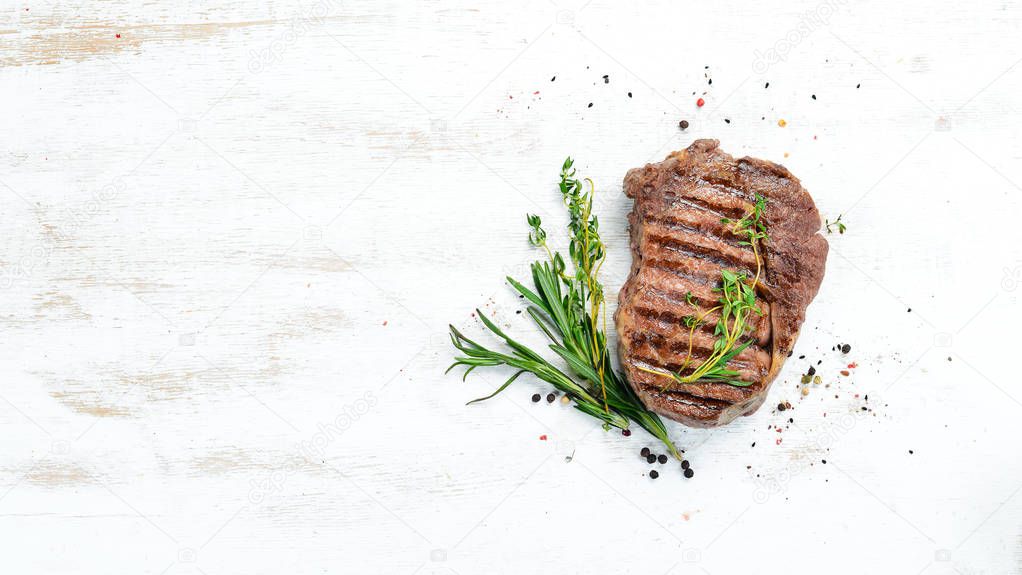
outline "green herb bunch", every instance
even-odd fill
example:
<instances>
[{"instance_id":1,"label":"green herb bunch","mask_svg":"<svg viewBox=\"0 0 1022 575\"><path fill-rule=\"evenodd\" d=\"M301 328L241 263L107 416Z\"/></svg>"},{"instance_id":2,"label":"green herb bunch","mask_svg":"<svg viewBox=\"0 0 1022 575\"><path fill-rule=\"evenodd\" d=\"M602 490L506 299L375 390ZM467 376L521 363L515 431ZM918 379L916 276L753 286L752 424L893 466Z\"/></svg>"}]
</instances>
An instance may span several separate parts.
<instances>
[{"instance_id":1,"label":"green herb bunch","mask_svg":"<svg viewBox=\"0 0 1022 575\"><path fill-rule=\"evenodd\" d=\"M598 278L599 271L606 258L606 249L600 238L598 218L592 212L595 189L591 180L585 179L589 191L577 177L570 157L562 164L559 189L568 212L570 239L568 249L571 271L559 252L551 250L539 215L527 215L530 243L545 250L548 259L531 264L533 289L510 277L506 278L510 285L530 302L528 313L536 325L550 341L547 348L563 360L568 369L561 369L535 351L509 337L478 309L477 313L482 323L510 349L507 353L495 351L467 338L452 325L450 331L452 343L461 353L447 371L459 366L466 366L463 379L473 370L482 366L509 366L517 370L494 393L468 403L489 399L500 393L523 374L528 373L552 385L572 399L575 408L602 421L605 428L629 429L630 422L635 422L660 440L674 456L680 459L680 454L670 439L660 417L646 408L625 381L624 376L614 371L606 344L606 304L603 287Z\"/></svg>"}]
</instances>

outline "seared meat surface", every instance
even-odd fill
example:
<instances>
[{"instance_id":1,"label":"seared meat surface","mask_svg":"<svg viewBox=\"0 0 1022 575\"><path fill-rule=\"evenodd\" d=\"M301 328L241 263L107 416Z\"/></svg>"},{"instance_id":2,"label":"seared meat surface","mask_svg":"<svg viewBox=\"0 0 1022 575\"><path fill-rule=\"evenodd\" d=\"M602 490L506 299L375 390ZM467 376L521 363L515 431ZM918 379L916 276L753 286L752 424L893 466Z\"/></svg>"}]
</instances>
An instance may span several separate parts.
<instances>
[{"instance_id":1,"label":"seared meat surface","mask_svg":"<svg viewBox=\"0 0 1022 575\"><path fill-rule=\"evenodd\" d=\"M668 418L696 427L718 426L754 412L764 401L767 391L793 347L808 307L823 280L828 244L819 232L821 220L812 198L784 166L752 158L736 159L720 150L717 140L697 140L685 150L670 154L664 161L628 171L624 181L624 192L635 201L629 216L633 262L631 272L620 292L616 318L621 360L628 381L647 407ZM763 314L750 316L752 344L728 363L750 387L739 387L723 383L699 381L684 384L645 370L674 371L681 369L692 345L690 368L709 357L716 339L713 330L719 316L711 313L691 339L684 318L714 307L718 299L722 268L754 277L758 263L754 252L721 219L737 220L748 214L759 194L767 199L762 216L769 238L759 245L762 268L756 302Z\"/></svg>"}]
</instances>

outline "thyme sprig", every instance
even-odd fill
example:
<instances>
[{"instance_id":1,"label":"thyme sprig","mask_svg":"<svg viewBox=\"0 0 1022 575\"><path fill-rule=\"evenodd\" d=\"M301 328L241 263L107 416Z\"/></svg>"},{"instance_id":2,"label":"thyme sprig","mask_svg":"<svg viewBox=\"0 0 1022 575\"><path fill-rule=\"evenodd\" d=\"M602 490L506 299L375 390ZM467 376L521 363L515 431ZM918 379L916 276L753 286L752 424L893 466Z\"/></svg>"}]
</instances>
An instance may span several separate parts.
<instances>
[{"instance_id":1,"label":"thyme sprig","mask_svg":"<svg viewBox=\"0 0 1022 575\"><path fill-rule=\"evenodd\" d=\"M732 234L743 238L738 244L751 246L756 260L756 270L754 278L749 278L744 274L725 269L721 269L721 287L713 289L720 294L716 305L706 310L700 309L690 291L686 295L686 301L697 309L697 314L685 317L684 321L689 330L687 355L677 373L654 368L638 367L644 371L666 377L679 384L689 384L697 382L718 382L740 387L747 387L753 383L740 379L738 371L727 367L728 362L752 344L752 339L739 343L752 331L751 314L763 315L756 303L756 291L762 271L762 261L759 249L761 241L769 239L762 216L766 201L765 197L757 194L753 205L742 218L736 221L726 218L720 220ZM716 312L720 313L714 329L715 341L709 358L685 373L691 367L695 330L704 325L707 317ZM669 382L664 384L664 390L669 386Z\"/></svg>"},{"instance_id":2,"label":"thyme sprig","mask_svg":"<svg viewBox=\"0 0 1022 575\"><path fill-rule=\"evenodd\" d=\"M510 337L477 309L477 314L487 329L503 341L510 350L508 354L495 351L467 338L454 327L450 326L452 345L462 353L447 370L465 365L464 378L475 368L507 365L517 370L498 389L488 396L470 402L482 401L496 396L523 374L528 373L552 385L572 399L575 408L602 421L605 427L629 428L630 422L635 422L661 441L674 456L680 459L680 453L671 441L660 417L646 408L611 363L606 340L606 304L603 287L598 278L599 271L606 258L606 248L600 237L598 220L592 209L595 188L591 180L579 181L570 156L562 165L559 188L569 215L568 229L570 233L568 253L572 269L568 269L563 257L547 245L547 236L539 216L528 214L529 242L547 252L547 260L534 262L531 266L533 289L510 277L506 278L509 284L531 304L528 308L529 317L551 342L547 347L565 362L567 370L559 368L535 351Z\"/></svg>"},{"instance_id":3,"label":"thyme sprig","mask_svg":"<svg viewBox=\"0 0 1022 575\"><path fill-rule=\"evenodd\" d=\"M839 234L844 234L847 228L847 226L842 221L843 214L840 214L835 221L832 222L828 219L825 220L825 227L827 234L832 234L832 228L836 228Z\"/></svg>"}]
</instances>

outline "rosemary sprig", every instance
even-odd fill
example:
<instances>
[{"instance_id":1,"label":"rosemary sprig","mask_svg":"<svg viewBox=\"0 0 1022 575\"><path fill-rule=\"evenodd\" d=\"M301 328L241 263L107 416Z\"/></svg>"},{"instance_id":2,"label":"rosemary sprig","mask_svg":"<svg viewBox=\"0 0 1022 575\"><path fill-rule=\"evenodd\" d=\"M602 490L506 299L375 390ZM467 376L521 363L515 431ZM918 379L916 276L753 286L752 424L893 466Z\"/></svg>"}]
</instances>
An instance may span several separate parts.
<instances>
[{"instance_id":1,"label":"rosemary sprig","mask_svg":"<svg viewBox=\"0 0 1022 575\"><path fill-rule=\"evenodd\" d=\"M738 342L750 334L752 328L750 320L752 314L762 315L762 311L756 306L756 290L763 266L759 251L760 242L768 238L762 215L765 208L765 197L757 194L755 203L741 219L734 221L724 217L721 221L734 234L745 239L738 244L751 246L757 263L756 275L750 280L745 274L725 269L721 269L721 287L713 289L720 295L716 306L704 311L699 308L690 292L686 294L686 301L697 308L697 315L685 317L684 321L689 330L689 340L688 351L680 369L676 372L640 367L643 371L667 377L679 384L689 384L701 381L718 382L740 387L748 387L752 383L740 379L737 371L727 367L728 362L747 348L752 342L751 338L743 343ZM715 312L720 314L714 330L715 341L710 356L688 373L684 373L691 365L695 331L705 323L705 318Z\"/></svg>"},{"instance_id":2,"label":"rosemary sprig","mask_svg":"<svg viewBox=\"0 0 1022 575\"><path fill-rule=\"evenodd\" d=\"M576 176L570 156L562 165L559 189L570 217L568 226L570 237L568 254L573 269L569 271L560 253L551 250L539 216L528 215L529 243L546 251L547 261L535 261L531 266L533 289L508 276L508 283L530 303L528 312L533 321L552 343L547 347L565 362L568 370L562 370L530 348L512 339L477 309L478 316L487 329L503 341L511 353L496 352L467 338L454 327L450 326L452 344L464 355L455 358L448 371L459 365L466 367L465 376L476 368L505 365L517 369L494 393L469 403L493 398L523 374L529 373L550 384L573 400L575 408L602 421L605 427L628 428L633 421L662 441L672 455L680 459L680 454L670 439L660 417L646 408L625 381L612 367L606 341L606 304L603 287L597 276L606 256L606 249L600 238L598 219L592 211L595 188L587 178L588 192Z\"/></svg>"}]
</instances>

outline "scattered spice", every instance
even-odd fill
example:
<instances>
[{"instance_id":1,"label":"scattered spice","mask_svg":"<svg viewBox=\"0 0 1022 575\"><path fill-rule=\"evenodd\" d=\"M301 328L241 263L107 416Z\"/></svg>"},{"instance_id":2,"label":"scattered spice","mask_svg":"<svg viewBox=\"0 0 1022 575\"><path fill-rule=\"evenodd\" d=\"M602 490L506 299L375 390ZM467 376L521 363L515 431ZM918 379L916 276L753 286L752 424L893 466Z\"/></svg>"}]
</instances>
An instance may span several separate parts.
<instances>
[{"instance_id":1,"label":"scattered spice","mask_svg":"<svg viewBox=\"0 0 1022 575\"><path fill-rule=\"evenodd\" d=\"M668 460L667 456L664 454L662 454L657 457L657 461L661 464L666 464Z\"/></svg>"},{"instance_id":2,"label":"scattered spice","mask_svg":"<svg viewBox=\"0 0 1022 575\"><path fill-rule=\"evenodd\" d=\"M849 376L850 374L851 373L847 370L841 370L840 373L844 376Z\"/></svg>"},{"instance_id":3,"label":"scattered spice","mask_svg":"<svg viewBox=\"0 0 1022 575\"><path fill-rule=\"evenodd\" d=\"M697 107L702 107L705 105L705 101L703 98L699 98L696 103Z\"/></svg>"},{"instance_id":4,"label":"scattered spice","mask_svg":"<svg viewBox=\"0 0 1022 575\"><path fill-rule=\"evenodd\" d=\"M591 102L590 102L587 107L587 108L591 108L593 107L593 103Z\"/></svg>"},{"instance_id":5,"label":"scattered spice","mask_svg":"<svg viewBox=\"0 0 1022 575\"><path fill-rule=\"evenodd\" d=\"M640 452L640 455L644 458L648 457L650 453L650 449L647 447L643 447Z\"/></svg>"},{"instance_id":6,"label":"scattered spice","mask_svg":"<svg viewBox=\"0 0 1022 575\"><path fill-rule=\"evenodd\" d=\"M690 124L687 120L680 120L679 125L680 129L684 130L688 128Z\"/></svg>"},{"instance_id":7,"label":"scattered spice","mask_svg":"<svg viewBox=\"0 0 1022 575\"><path fill-rule=\"evenodd\" d=\"M556 76L553 76L550 81L553 82L556 80Z\"/></svg>"},{"instance_id":8,"label":"scattered spice","mask_svg":"<svg viewBox=\"0 0 1022 575\"><path fill-rule=\"evenodd\" d=\"M787 122L783 119L779 119L777 125L780 127L785 127L787 124Z\"/></svg>"},{"instance_id":9,"label":"scattered spice","mask_svg":"<svg viewBox=\"0 0 1022 575\"><path fill-rule=\"evenodd\" d=\"M779 403L777 407L777 410L782 412L786 410L786 407L785 403L781 402L783 403Z\"/></svg>"},{"instance_id":10,"label":"scattered spice","mask_svg":"<svg viewBox=\"0 0 1022 575\"><path fill-rule=\"evenodd\" d=\"M812 97L813 100L816 100L817 98L815 94L813 94Z\"/></svg>"},{"instance_id":11,"label":"scattered spice","mask_svg":"<svg viewBox=\"0 0 1022 575\"><path fill-rule=\"evenodd\" d=\"M539 440L543 441L547 441L547 439L548 439L546 434L544 434L539 436Z\"/></svg>"},{"instance_id":12,"label":"scattered spice","mask_svg":"<svg viewBox=\"0 0 1022 575\"><path fill-rule=\"evenodd\" d=\"M649 477L652 479L655 479L659 477L659 473L655 470L651 470L649 473Z\"/></svg>"},{"instance_id":13,"label":"scattered spice","mask_svg":"<svg viewBox=\"0 0 1022 575\"><path fill-rule=\"evenodd\" d=\"M691 468L686 468L684 471L684 477L688 478L692 478L694 475L694 470Z\"/></svg>"},{"instance_id":14,"label":"scattered spice","mask_svg":"<svg viewBox=\"0 0 1022 575\"><path fill-rule=\"evenodd\" d=\"M655 462L657 458L655 454L650 453L650 454L646 456L646 459L647 463L651 464Z\"/></svg>"},{"instance_id":15,"label":"scattered spice","mask_svg":"<svg viewBox=\"0 0 1022 575\"><path fill-rule=\"evenodd\" d=\"M817 385L823 382L821 376L817 375L813 378L813 383Z\"/></svg>"},{"instance_id":16,"label":"scattered spice","mask_svg":"<svg viewBox=\"0 0 1022 575\"><path fill-rule=\"evenodd\" d=\"M546 399L548 403L552 403L555 399L557 394L553 393L549 393L546 397Z\"/></svg>"},{"instance_id":17,"label":"scattered spice","mask_svg":"<svg viewBox=\"0 0 1022 575\"><path fill-rule=\"evenodd\" d=\"M622 431L622 435L626 437L630 436L632 432L631 431L630 429L623 429Z\"/></svg>"},{"instance_id":18,"label":"scattered spice","mask_svg":"<svg viewBox=\"0 0 1022 575\"><path fill-rule=\"evenodd\" d=\"M537 403L541 400L541 395L537 393L532 395L532 402Z\"/></svg>"},{"instance_id":19,"label":"scattered spice","mask_svg":"<svg viewBox=\"0 0 1022 575\"><path fill-rule=\"evenodd\" d=\"M846 354L850 352L851 348L850 344L844 343L841 347L841 353Z\"/></svg>"},{"instance_id":20,"label":"scattered spice","mask_svg":"<svg viewBox=\"0 0 1022 575\"><path fill-rule=\"evenodd\" d=\"M609 75L603 75L602 77L604 81L605 84L609 84Z\"/></svg>"},{"instance_id":21,"label":"scattered spice","mask_svg":"<svg viewBox=\"0 0 1022 575\"><path fill-rule=\"evenodd\" d=\"M570 398L566 395L565 395L561 397L561 403L567 405L569 402L570 404Z\"/></svg>"},{"instance_id":22,"label":"scattered spice","mask_svg":"<svg viewBox=\"0 0 1022 575\"><path fill-rule=\"evenodd\" d=\"M801 392L802 396L807 396L810 392L810 388L807 386L803 387L802 386Z\"/></svg>"},{"instance_id":23,"label":"scattered spice","mask_svg":"<svg viewBox=\"0 0 1022 575\"><path fill-rule=\"evenodd\" d=\"M633 97L632 92L628 92L627 95L630 99L631 98Z\"/></svg>"},{"instance_id":24,"label":"scattered spice","mask_svg":"<svg viewBox=\"0 0 1022 575\"><path fill-rule=\"evenodd\" d=\"M682 460L681 465L682 469L689 469L690 467L690 462L687 460Z\"/></svg>"},{"instance_id":25,"label":"scattered spice","mask_svg":"<svg viewBox=\"0 0 1022 575\"><path fill-rule=\"evenodd\" d=\"M768 82L766 82L764 88L765 89L769 88L770 83Z\"/></svg>"}]
</instances>

